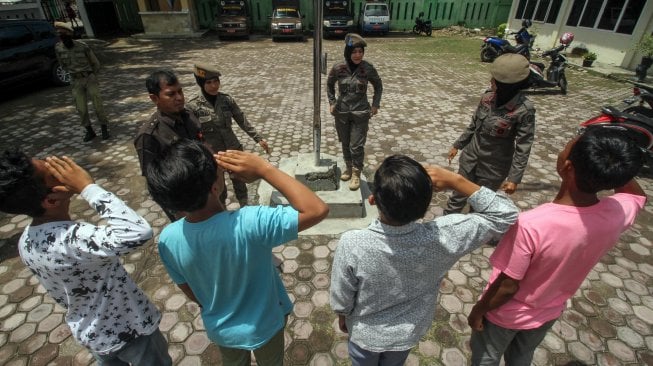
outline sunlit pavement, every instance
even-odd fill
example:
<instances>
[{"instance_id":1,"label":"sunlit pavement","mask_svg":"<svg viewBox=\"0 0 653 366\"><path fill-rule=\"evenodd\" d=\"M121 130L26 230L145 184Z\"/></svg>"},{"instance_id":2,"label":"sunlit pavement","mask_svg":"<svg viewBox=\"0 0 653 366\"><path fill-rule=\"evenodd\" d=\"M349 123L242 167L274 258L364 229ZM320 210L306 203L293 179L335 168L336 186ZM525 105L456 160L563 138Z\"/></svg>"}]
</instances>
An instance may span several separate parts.
<instances>
[{"instance_id":1,"label":"sunlit pavement","mask_svg":"<svg viewBox=\"0 0 653 366\"><path fill-rule=\"evenodd\" d=\"M200 40L155 41L119 39L98 50L105 67L100 77L102 93L112 123L110 140L85 143L68 88L48 88L2 97L0 120L0 146L18 145L35 156L68 155L90 170L98 183L122 197L151 223L157 235L168 222L160 208L149 198L132 143L137 128L155 110L145 91L144 79L156 66L172 67L180 76L187 98L198 90L191 72L194 59L215 63L222 73L222 90L232 95L272 148L271 163L312 150L313 89L312 42L273 42L267 37L254 37L248 42L223 42L211 37ZM446 164L447 151L468 122L489 79L488 65L437 48L425 54L413 51L411 47L424 39L396 37L369 39L365 57L377 67L385 85L380 113L372 119L367 145L365 175L369 178L386 155L402 153L429 164ZM649 202L632 229L625 233L616 247L597 265L536 352L535 365L589 364L612 365L653 364L653 269L652 256L653 208ZM16 241L30 219L24 216L0 216L0 365L94 365L91 355L75 342L63 320L65 311L52 300L17 255ZM286 365L325 365L348 364L346 335L339 332L328 299L331 260L338 242L338 235L305 236L274 251L283 262L283 279L295 305L286 328ZM615 104L630 92L630 85L576 68L568 69L569 95L563 96L555 90L529 93L538 110L536 139L524 180L512 198L522 210L552 200L559 182L554 166L558 152L575 133L579 123L596 114L604 103ZM493 249L484 246L461 259L442 282L438 308L431 329L410 354L407 365L468 365L470 330L465 319L491 272L488 258ZM169 341L170 353L177 365L221 365L219 350L207 340L197 305L187 299L170 280L158 258L154 241L124 259L125 266L164 314L160 327ZM337 156L339 149L332 120L328 114L322 77L322 152ZM82 199L73 200L74 218L96 222L98 216ZM342 41L325 40L323 44L330 64L342 57ZM425 219L440 216L448 194L437 193ZM650 196L653 192L650 168L639 181ZM246 149L263 153L251 139L238 132ZM230 190L229 209L237 209L237 202ZM250 185L251 201L256 202L256 184Z\"/></svg>"}]
</instances>

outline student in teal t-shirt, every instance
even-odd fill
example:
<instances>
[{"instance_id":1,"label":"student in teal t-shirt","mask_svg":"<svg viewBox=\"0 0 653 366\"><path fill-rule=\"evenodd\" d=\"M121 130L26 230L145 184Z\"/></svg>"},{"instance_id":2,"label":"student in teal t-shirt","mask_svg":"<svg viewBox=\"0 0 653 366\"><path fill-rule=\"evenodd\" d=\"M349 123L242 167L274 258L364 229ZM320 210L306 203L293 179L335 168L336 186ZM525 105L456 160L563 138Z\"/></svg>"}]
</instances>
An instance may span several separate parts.
<instances>
[{"instance_id":1,"label":"student in teal t-shirt","mask_svg":"<svg viewBox=\"0 0 653 366\"><path fill-rule=\"evenodd\" d=\"M151 196L164 208L185 213L185 217L167 226L161 233L158 246L162 261L172 279L187 296L201 306L202 318L209 338L220 346L224 365L249 365L252 350L259 365L282 365L283 360L285 319L292 309L292 305L272 260L272 248L297 238L298 232L319 223L328 213L328 206L305 186L254 154L231 150L214 155L198 141L180 140L148 167L146 176ZM236 211L224 211L219 198L225 187L221 168L228 170L247 183L262 177L288 199L290 206L247 206Z\"/></svg>"}]
</instances>

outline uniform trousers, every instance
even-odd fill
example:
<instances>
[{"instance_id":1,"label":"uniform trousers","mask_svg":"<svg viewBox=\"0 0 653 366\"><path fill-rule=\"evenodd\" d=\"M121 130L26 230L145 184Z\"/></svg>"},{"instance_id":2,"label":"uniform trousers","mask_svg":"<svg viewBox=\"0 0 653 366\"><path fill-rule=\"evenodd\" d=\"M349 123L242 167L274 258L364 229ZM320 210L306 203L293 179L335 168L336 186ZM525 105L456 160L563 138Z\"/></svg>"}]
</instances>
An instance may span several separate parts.
<instances>
[{"instance_id":1,"label":"uniform trousers","mask_svg":"<svg viewBox=\"0 0 653 366\"><path fill-rule=\"evenodd\" d=\"M217 128L203 125L203 135L206 141L212 148L214 152L230 150L238 150L243 151L243 147L235 134L231 128ZM245 182L230 176L231 181L234 188L234 192L238 201L242 205L247 203L248 199L248 190ZM227 190L225 189L221 195L220 198L221 203L226 207Z\"/></svg>"},{"instance_id":2,"label":"uniform trousers","mask_svg":"<svg viewBox=\"0 0 653 366\"><path fill-rule=\"evenodd\" d=\"M102 125L108 125L108 119L100 96L99 87L96 75L91 73L84 77L74 77L72 84L72 92L77 111L81 118L81 124L85 127L90 127L91 125L88 108L88 98L90 98L95 110L98 119Z\"/></svg>"},{"instance_id":3,"label":"uniform trousers","mask_svg":"<svg viewBox=\"0 0 653 366\"><path fill-rule=\"evenodd\" d=\"M486 187L496 192L501 186L508 174L508 170L491 172L494 174L478 174L476 167L477 167L477 163L469 165L465 163L462 155L461 158L458 173L465 178L472 182L476 183L477 185ZM460 213L466 205L468 197L456 191L454 191L448 200L447 205L443 212L445 214Z\"/></svg>"},{"instance_id":4,"label":"uniform trousers","mask_svg":"<svg viewBox=\"0 0 653 366\"><path fill-rule=\"evenodd\" d=\"M342 145L343 157L346 164L350 164L357 169L362 170L364 163L364 151L369 125L369 113L365 116L358 115L351 113L343 113L335 112L335 125L338 137Z\"/></svg>"}]
</instances>

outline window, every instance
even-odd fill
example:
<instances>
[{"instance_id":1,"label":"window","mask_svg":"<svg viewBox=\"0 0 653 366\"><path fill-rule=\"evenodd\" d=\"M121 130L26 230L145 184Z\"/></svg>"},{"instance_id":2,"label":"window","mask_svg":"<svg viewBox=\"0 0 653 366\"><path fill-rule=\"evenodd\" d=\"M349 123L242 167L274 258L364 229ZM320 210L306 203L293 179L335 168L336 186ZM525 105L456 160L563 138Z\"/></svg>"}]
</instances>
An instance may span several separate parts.
<instances>
[{"instance_id":1,"label":"window","mask_svg":"<svg viewBox=\"0 0 653 366\"><path fill-rule=\"evenodd\" d=\"M0 35L1 33L0 42L0 49L7 49L24 45L33 41L34 39L32 32L26 27L21 25L15 26L9 26L1 28Z\"/></svg>"},{"instance_id":2,"label":"window","mask_svg":"<svg viewBox=\"0 0 653 366\"><path fill-rule=\"evenodd\" d=\"M557 20L558 14L561 7L562 0L520 0L517 9L515 19L529 19L554 24Z\"/></svg>"},{"instance_id":3,"label":"window","mask_svg":"<svg viewBox=\"0 0 653 366\"><path fill-rule=\"evenodd\" d=\"M632 34L644 7L646 0L575 0L566 25L601 29L626 34Z\"/></svg>"},{"instance_id":4,"label":"window","mask_svg":"<svg viewBox=\"0 0 653 366\"><path fill-rule=\"evenodd\" d=\"M33 31L37 35L39 39L45 39L57 37L49 23L44 22L42 23L34 23L31 27Z\"/></svg>"}]
</instances>

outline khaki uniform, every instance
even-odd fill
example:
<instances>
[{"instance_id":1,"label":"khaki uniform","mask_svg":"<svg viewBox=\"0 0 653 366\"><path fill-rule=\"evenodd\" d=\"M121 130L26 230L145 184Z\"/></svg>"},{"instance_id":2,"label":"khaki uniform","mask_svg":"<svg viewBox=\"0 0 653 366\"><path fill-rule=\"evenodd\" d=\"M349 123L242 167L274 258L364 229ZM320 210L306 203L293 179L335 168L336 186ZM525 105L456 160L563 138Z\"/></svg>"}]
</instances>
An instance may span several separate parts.
<instances>
[{"instance_id":1,"label":"khaki uniform","mask_svg":"<svg viewBox=\"0 0 653 366\"><path fill-rule=\"evenodd\" d=\"M364 150L368 129L368 125L371 114L371 107L380 107L383 87L381 79L373 65L363 60L352 74L346 61L342 61L333 66L327 78L327 95L330 105L335 105L334 115L337 134L342 146L343 156L346 163L350 163L357 169L362 169L364 160ZM372 84L374 92L371 106L367 97L368 82ZM337 81L339 94L336 100L335 87Z\"/></svg>"},{"instance_id":2,"label":"khaki uniform","mask_svg":"<svg viewBox=\"0 0 653 366\"><path fill-rule=\"evenodd\" d=\"M75 46L70 49L66 48L61 41L55 45L55 49L57 58L62 67L70 73L72 78L72 92L76 107L81 119L82 126L86 127L90 127L90 120L87 102L89 96L93 104L98 119L102 125L108 125L108 119L100 96L98 83L96 75L100 68L100 64L90 47L81 41L73 40Z\"/></svg>"},{"instance_id":3,"label":"khaki uniform","mask_svg":"<svg viewBox=\"0 0 653 366\"><path fill-rule=\"evenodd\" d=\"M134 142L135 147L138 154L142 175L145 175L148 164L163 153L163 151L176 141L183 138L202 141L202 136L200 123L194 115L187 110L183 111L178 117L167 115L157 110L151 117L149 121L143 124L140 128Z\"/></svg>"},{"instance_id":4,"label":"khaki uniform","mask_svg":"<svg viewBox=\"0 0 653 366\"><path fill-rule=\"evenodd\" d=\"M496 191L505 180L518 184L520 183L527 165L534 137L535 125L535 107L521 92L516 95L506 104L498 108L494 106L495 92L488 91L483 96L470 124L455 142L453 147L462 151L459 161L459 174L479 185L485 186ZM454 193L449 200L444 214L460 212L464 207L467 200L466 196Z\"/></svg>"},{"instance_id":5,"label":"khaki uniform","mask_svg":"<svg viewBox=\"0 0 653 366\"><path fill-rule=\"evenodd\" d=\"M214 152L229 150L243 150L242 145L238 139L232 128L232 120L235 120L239 127L244 131L258 144L262 139L255 129L249 122L238 106L234 99L229 94L219 93L216 97L215 105L212 105L201 93L193 97L186 103L186 107L198 118L201 123L204 139L211 146ZM247 187L245 183L237 179L232 179L232 183L234 187L235 194L239 202L246 203L248 198ZM223 205L226 200L227 193L225 190L221 199Z\"/></svg>"}]
</instances>

